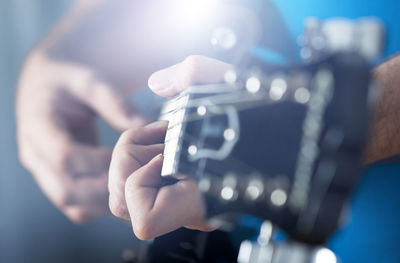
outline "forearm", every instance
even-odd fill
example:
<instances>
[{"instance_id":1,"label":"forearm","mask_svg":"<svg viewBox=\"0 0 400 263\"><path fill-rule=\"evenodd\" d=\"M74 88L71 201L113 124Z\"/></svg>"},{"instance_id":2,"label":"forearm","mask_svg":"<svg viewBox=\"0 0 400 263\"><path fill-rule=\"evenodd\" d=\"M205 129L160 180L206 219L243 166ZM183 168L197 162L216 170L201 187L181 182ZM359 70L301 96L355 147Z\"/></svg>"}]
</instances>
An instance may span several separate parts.
<instances>
[{"instance_id":1,"label":"forearm","mask_svg":"<svg viewBox=\"0 0 400 263\"><path fill-rule=\"evenodd\" d=\"M380 97L376 106L373 112L371 129L365 156L365 163L369 164L381 160L395 157L400 155L400 56L397 56L375 69L374 73L379 85L380 93Z\"/></svg>"}]
</instances>

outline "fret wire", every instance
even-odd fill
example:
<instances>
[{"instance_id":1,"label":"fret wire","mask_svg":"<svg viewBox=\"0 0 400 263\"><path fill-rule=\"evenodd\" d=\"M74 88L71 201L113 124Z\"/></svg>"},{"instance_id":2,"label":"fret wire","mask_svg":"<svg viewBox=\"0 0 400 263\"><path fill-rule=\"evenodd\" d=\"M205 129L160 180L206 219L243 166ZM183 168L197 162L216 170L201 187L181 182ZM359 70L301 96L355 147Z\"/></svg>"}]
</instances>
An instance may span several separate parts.
<instances>
[{"instance_id":1,"label":"fret wire","mask_svg":"<svg viewBox=\"0 0 400 263\"><path fill-rule=\"evenodd\" d=\"M267 95L267 92L259 92L256 97L254 94L250 94L246 91L241 92L233 94L219 94L205 97L197 98L188 101L188 104L183 107L177 108L176 107L173 111L165 112L167 113L163 113L160 115L169 114L178 111L182 109L189 109L191 108L200 106L204 104L204 101L209 100L213 100L213 105L219 105L223 103L223 102L218 101L218 99L225 101L224 103L231 103L233 99L234 100L242 100L247 97L248 100L256 100L260 99L260 93L263 97L263 95Z\"/></svg>"},{"instance_id":2,"label":"fret wire","mask_svg":"<svg viewBox=\"0 0 400 263\"><path fill-rule=\"evenodd\" d=\"M176 109L168 111L164 111L163 112L164 108L169 108L169 105L176 103L181 100L187 99L184 97L189 97L190 94L209 94L213 93L213 95L206 96L209 98L210 97L214 97L220 95L231 95L235 92L240 91L242 85L235 84L233 85L227 85L226 83L222 83L220 84L212 84L197 86L191 86L188 90L183 92L179 95L176 97L171 99L164 103L164 105L162 108L161 114L167 114L174 111ZM202 98L197 98L200 99L204 99L204 97ZM217 89L219 91L214 91Z\"/></svg>"},{"instance_id":3,"label":"fret wire","mask_svg":"<svg viewBox=\"0 0 400 263\"><path fill-rule=\"evenodd\" d=\"M267 103L265 104L273 104L281 102L285 100L284 97L278 101L270 101L269 99L268 92L264 91L265 92L258 92L256 96L252 94L248 94L248 92L241 92L241 94L236 94L236 102L230 98L225 95L217 95L213 96L194 99L189 101L187 105L183 107L177 108L173 111L171 111L166 114L161 114L161 119L165 115L169 114L173 114L183 109L189 109L200 106L215 106L223 105L228 103L231 104L246 102L260 101L261 99L265 99L262 101ZM292 90L287 90L284 95L285 97L289 96L289 92ZM210 105L210 102L208 102L209 105L205 101L213 99L212 104ZM214 101L215 96L217 99L221 99L221 101ZM241 96L242 93L245 96Z\"/></svg>"},{"instance_id":4,"label":"fret wire","mask_svg":"<svg viewBox=\"0 0 400 263\"><path fill-rule=\"evenodd\" d=\"M184 103L186 104L189 100L189 94L185 93L184 94L179 96L179 97L172 99L169 101L165 102L161 109L161 115L164 115L172 113L177 109L175 105L173 104L184 104L179 101L182 100L188 100ZM165 111L165 108L173 108L170 110Z\"/></svg>"},{"instance_id":5,"label":"fret wire","mask_svg":"<svg viewBox=\"0 0 400 263\"><path fill-rule=\"evenodd\" d=\"M233 94L220 94L204 97L193 99L188 98L187 105L175 109L167 112L162 113L160 118L170 115L173 116L180 111L189 109L203 105L206 106L219 106L229 104L236 104L234 108L238 111L246 110L247 109L276 104L285 100L285 98L275 101L269 99L269 94L267 90L263 91L260 91L256 94L250 94L246 91ZM210 112L205 116L200 116L196 113L192 113L189 115L184 116L184 120L176 123L173 125L168 127L167 133L179 125L186 123L203 119L207 117L212 117L224 114L222 113L214 113ZM241 166L251 170L256 170L256 169L245 164L235 158L231 157L228 163L242 164ZM177 141L179 139L180 135L178 136L170 137L164 144L168 144L173 141ZM289 89L285 92L284 97L288 97L289 93L293 92L293 89ZM166 155L175 155L176 151L163 152ZM175 102L184 97L190 95L186 92L185 95L176 99Z\"/></svg>"},{"instance_id":6,"label":"fret wire","mask_svg":"<svg viewBox=\"0 0 400 263\"><path fill-rule=\"evenodd\" d=\"M205 116L200 116L196 113L191 113L193 114L187 115L185 116L184 121L179 122L174 124L174 125L167 128L167 132L178 125L183 124L189 122L195 121L207 118L208 117L212 117L220 115L224 115L224 113L209 113ZM267 103L264 101L258 101L258 102L256 105L253 101L253 103L247 102L247 105L239 106L235 106L236 111L240 111L248 109L253 108L270 105L276 104L278 102L272 103Z\"/></svg>"}]
</instances>

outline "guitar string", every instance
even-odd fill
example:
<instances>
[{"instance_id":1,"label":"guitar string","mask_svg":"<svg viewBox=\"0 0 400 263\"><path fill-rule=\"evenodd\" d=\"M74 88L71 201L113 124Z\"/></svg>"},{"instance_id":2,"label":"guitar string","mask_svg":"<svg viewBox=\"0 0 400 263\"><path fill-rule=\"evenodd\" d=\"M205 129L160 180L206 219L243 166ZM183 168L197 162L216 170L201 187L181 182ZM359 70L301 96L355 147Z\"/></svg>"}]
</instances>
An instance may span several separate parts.
<instances>
[{"instance_id":1,"label":"guitar string","mask_svg":"<svg viewBox=\"0 0 400 263\"><path fill-rule=\"evenodd\" d=\"M229 159L227 159L225 164L234 166L238 166L241 167L242 170L246 171L253 171L249 173L252 174L257 174L262 175L263 178L266 178L265 174L263 177L263 173L260 172L254 167L246 164L240 160L232 156L230 156ZM179 135L178 137L170 138L166 143L170 142L172 140L179 138ZM193 121L197 119L198 118L195 118L191 120L186 120L189 121ZM255 108L254 104L250 106ZM190 139L186 138L183 139L186 140L186 141ZM258 106L263 106L263 104L262 104ZM217 164L221 167L223 166L221 165ZM219 114L214 114L217 115Z\"/></svg>"},{"instance_id":2,"label":"guitar string","mask_svg":"<svg viewBox=\"0 0 400 263\"><path fill-rule=\"evenodd\" d=\"M212 104L207 106L216 106L223 104L229 103L230 104L236 101L248 101L259 100L264 99L272 104L284 101L287 99L289 93L291 93L295 90L291 89L286 89L283 94L281 98L277 100L272 100L269 95L269 91L265 90L261 90L256 93L252 94L247 91L243 91L239 93L231 94L233 93L227 94L220 94L204 97L192 99L188 102L188 104L179 108L175 108L171 111L165 112L161 112L161 115L171 114L180 110L185 109L202 106L206 106L208 105L204 105L204 101L209 100L210 102L212 98ZM166 102L171 104L175 102L176 103L180 99L185 97L183 96L176 99L172 102ZM184 96L188 96L187 94Z\"/></svg>"},{"instance_id":3,"label":"guitar string","mask_svg":"<svg viewBox=\"0 0 400 263\"><path fill-rule=\"evenodd\" d=\"M227 103L231 104L248 103L253 102L261 104L256 106L252 105L245 105L241 107L236 106L237 111L244 110L250 108L259 106L276 104L285 100L282 99L278 101L273 101L273 103L266 103L266 101L260 101L260 97L263 98L263 96L258 96L258 98L254 98L256 94L250 94L250 97L248 92L241 92L230 97L238 98L238 102L232 102L232 99L229 99L229 95L224 94L220 94L201 98L194 99L184 107L176 108L172 111L161 113L164 115L174 114L179 111L183 109L187 110L194 107L205 106L220 106ZM205 116L200 116L195 113L185 116L184 121L179 122L168 128L171 129L176 126L184 123L199 120L203 118L218 116L223 114L211 114L209 113ZM233 160L227 160L228 164L233 163L241 164L242 162L235 158L230 158ZM267 97L267 91L264 91L260 94ZM216 102L212 102L208 99L215 98ZM212 104L209 105L203 102L209 100L207 101ZM284 95L286 95L291 90L287 90ZM243 163L248 168L254 168L247 165ZM241 94L245 94L245 97L240 97ZM176 101L182 98L183 97L178 97ZM256 95L260 95L259 91ZM188 96L187 94L184 96Z\"/></svg>"},{"instance_id":4,"label":"guitar string","mask_svg":"<svg viewBox=\"0 0 400 263\"><path fill-rule=\"evenodd\" d=\"M240 101L232 103L230 104L236 104L235 108L238 112L250 109L252 108L256 108L265 106L269 106L285 101L290 101L288 100L283 100L277 101L273 103L269 103L268 101L262 100L257 100L255 101ZM183 120L175 123L174 124L172 119L172 121L169 121L173 124L169 126L167 130L170 130L179 125L184 124L190 122L196 121L221 115L225 115L222 113L206 113L206 115L200 115L196 112L197 113L192 113L184 116ZM210 105L211 107L214 106L220 106L225 104L220 104L218 105Z\"/></svg>"},{"instance_id":5,"label":"guitar string","mask_svg":"<svg viewBox=\"0 0 400 263\"><path fill-rule=\"evenodd\" d=\"M256 97L255 94L250 94L247 92L242 90L238 93L234 93L222 94L220 93L203 97L190 99L187 104L179 108L174 108L171 112L176 111L189 107L196 107L200 106L205 103L198 103L198 101L211 100L209 101L213 100L216 105L226 102L224 103L230 103L238 99L243 99L243 97L247 97L254 98ZM170 104L177 103L178 103L179 100L185 98L183 97L188 96L191 94L185 94L187 95L178 98L174 101L170 102ZM165 112L165 114L171 113L169 112ZM260 92L256 95L260 95L261 92ZM162 114L164 114L163 111Z\"/></svg>"},{"instance_id":6,"label":"guitar string","mask_svg":"<svg viewBox=\"0 0 400 263\"><path fill-rule=\"evenodd\" d=\"M185 116L183 120L184 121L177 122L168 127L167 132L177 126L188 123L205 119L206 118L211 118L216 116L225 115L222 113L208 113L208 114L204 116L200 116L196 113L192 113L190 114ZM247 103L243 105L236 105L235 108L238 112L254 108L256 108L271 105L273 104L267 104L263 101L259 101L257 104L253 103ZM176 138L174 137L170 138L169 139L169 140L174 139Z\"/></svg>"},{"instance_id":7,"label":"guitar string","mask_svg":"<svg viewBox=\"0 0 400 263\"><path fill-rule=\"evenodd\" d=\"M271 105L278 103L283 101L277 101L273 103L268 103L268 101L262 100L261 101L260 96L258 96L258 99L254 101L245 101L241 100L237 102L232 102L229 104L237 104L241 103L241 105L235 105L235 109L238 111L248 110L246 109L254 108ZM168 130L170 130L177 126L182 124L213 117L221 115L223 115L223 113L209 113L208 112L206 116L201 116L196 113L192 113L192 114L184 116L184 120L180 122L175 123L171 126L168 127ZM168 139L168 140L164 142L167 143L171 141L172 140L179 138L179 136L176 137L172 137ZM209 106L221 106L218 104L213 104ZM235 161L240 162L239 160L233 158ZM192 108L198 105L191 105ZM257 170L253 167L249 167L249 168ZM174 113L170 112L170 114L173 114L177 112L174 112ZM203 101L207 98L202 98ZM190 107L186 107L185 109L190 108Z\"/></svg>"},{"instance_id":8,"label":"guitar string","mask_svg":"<svg viewBox=\"0 0 400 263\"><path fill-rule=\"evenodd\" d=\"M239 100L236 102L232 102L232 99L230 99L230 104L236 104L240 103L243 105L236 105L235 110L240 111L245 110L249 108L255 108L260 107L264 105L268 105L265 100L262 100L262 97L258 96L256 101L247 101ZM184 120L180 122L174 123L172 126L168 127L168 131L179 125L190 122L203 119L212 117L220 115L223 115L223 113L208 113L207 116L200 116L196 113L192 113L192 114L184 116ZM217 104L210 101L209 97L205 97L197 99L197 101L208 101L209 103L214 103L210 105L212 106L219 106L222 104ZM191 105L187 105L184 109L192 108L198 106L194 103ZM179 138L179 137L172 137L168 139L165 143L167 143L172 140ZM175 114L180 110L175 110L175 112L170 112L169 115ZM242 162L234 158L231 158L235 160L230 163L238 162ZM255 99L255 96L251 94L250 99ZM257 170L253 167L245 167L250 169ZM226 99L226 96L218 96L225 99ZM201 104L204 105L204 103Z\"/></svg>"},{"instance_id":9,"label":"guitar string","mask_svg":"<svg viewBox=\"0 0 400 263\"><path fill-rule=\"evenodd\" d=\"M211 107L222 107L228 103L235 106L235 109L238 111L276 104L287 100L288 94L293 90L289 89L284 92L281 99L274 101L270 99L266 90L260 91L256 94L252 94L246 91L234 94L221 94L205 97L193 99L183 107L175 108L174 110L162 113L163 116L173 115L183 109L185 110L200 106ZM173 124L167 128L170 130L178 125L207 118L209 118L224 114L212 113L207 113L206 115L202 116L197 113L192 113L188 115L184 115L184 120ZM259 175L263 175L256 169L246 164L234 157L230 156L230 159L226 160L226 164L239 165L244 170L250 170L257 171ZM167 143L172 140L179 138L179 136L170 138L164 143ZM172 103L177 103L178 100L184 98L183 96L176 99ZM266 175L261 177L266 178Z\"/></svg>"}]
</instances>

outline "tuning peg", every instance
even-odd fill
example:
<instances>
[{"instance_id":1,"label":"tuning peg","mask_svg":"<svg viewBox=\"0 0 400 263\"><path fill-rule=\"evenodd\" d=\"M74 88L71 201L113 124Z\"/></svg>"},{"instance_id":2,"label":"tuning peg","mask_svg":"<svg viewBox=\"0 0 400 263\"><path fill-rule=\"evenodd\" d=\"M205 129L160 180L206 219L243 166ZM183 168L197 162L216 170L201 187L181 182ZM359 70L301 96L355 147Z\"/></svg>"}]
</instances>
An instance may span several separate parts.
<instances>
[{"instance_id":1,"label":"tuning peg","mask_svg":"<svg viewBox=\"0 0 400 263\"><path fill-rule=\"evenodd\" d=\"M232 174L229 174L225 176L222 183L222 187L220 192L220 196L223 200L228 201L233 201L237 199L238 197L238 192L236 188L237 186L237 180L236 176Z\"/></svg>"},{"instance_id":2,"label":"tuning peg","mask_svg":"<svg viewBox=\"0 0 400 263\"><path fill-rule=\"evenodd\" d=\"M287 194L283 189L277 188L273 190L270 195L270 200L273 205L277 207L281 207L284 206L287 200Z\"/></svg>"},{"instance_id":3,"label":"tuning peg","mask_svg":"<svg viewBox=\"0 0 400 263\"><path fill-rule=\"evenodd\" d=\"M286 92L288 87L287 82L284 77L280 77L273 79L271 82L269 93L269 95L270 99L274 101L278 101L282 99Z\"/></svg>"},{"instance_id":4,"label":"tuning peg","mask_svg":"<svg viewBox=\"0 0 400 263\"><path fill-rule=\"evenodd\" d=\"M258 78L254 76L247 78L247 80L245 86L248 92L252 93L256 93L260 90L261 86L261 80Z\"/></svg>"},{"instance_id":5,"label":"tuning peg","mask_svg":"<svg viewBox=\"0 0 400 263\"><path fill-rule=\"evenodd\" d=\"M261 179L251 179L249 182L247 187L245 191L245 198L250 201L254 201L260 198L264 191L264 185Z\"/></svg>"}]
</instances>

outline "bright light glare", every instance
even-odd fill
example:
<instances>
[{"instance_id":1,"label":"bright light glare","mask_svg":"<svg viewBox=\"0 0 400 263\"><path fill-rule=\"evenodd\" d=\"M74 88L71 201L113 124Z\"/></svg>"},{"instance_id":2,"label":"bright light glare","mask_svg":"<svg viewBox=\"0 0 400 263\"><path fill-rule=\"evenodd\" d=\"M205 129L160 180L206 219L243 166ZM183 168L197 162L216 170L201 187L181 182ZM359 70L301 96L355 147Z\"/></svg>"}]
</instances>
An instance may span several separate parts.
<instances>
[{"instance_id":1,"label":"bright light glare","mask_svg":"<svg viewBox=\"0 0 400 263\"><path fill-rule=\"evenodd\" d=\"M225 81L230 84L234 84L235 83L237 79L237 75L235 71L233 70L229 70L225 73L224 77Z\"/></svg>"},{"instance_id":2,"label":"bright light glare","mask_svg":"<svg viewBox=\"0 0 400 263\"><path fill-rule=\"evenodd\" d=\"M254 93L258 92L261 86L261 82L258 78L254 77L251 77L247 79L246 84L246 88L249 92Z\"/></svg>"},{"instance_id":3,"label":"bright light glare","mask_svg":"<svg viewBox=\"0 0 400 263\"><path fill-rule=\"evenodd\" d=\"M316 253L314 257L313 263L337 263L337 259L334 253L330 250L326 248L320 248Z\"/></svg>"},{"instance_id":4,"label":"bright light glare","mask_svg":"<svg viewBox=\"0 0 400 263\"><path fill-rule=\"evenodd\" d=\"M233 31L233 30L227 27L219 27L214 30L211 40L211 44L214 46L217 46L223 49L228 50L232 48L236 45L237 39L236 35Z\"/></svg>"},{"instance_id":5,"label":"bright light glare","mask_svg":"<svg viewBox=\"0 0 400 263\"><path fill-rule=\"evenodd\" d=\"M273 204L278 207L282 206L286 203L287 199L287 196L285 192L281 189L275 189L271 194L271 200L272 204Z\"/></svg>"},{"instance_id":6,"label":"bright light glare","mask_svg":"<svg viewBox=\"0 0 400 263\"><path fill-rule=\"evenodd\" d=\"M196 154L198 150L196 146L194 145L190 145L188 148L188 153L191 155L195 155Z\"/></svg>"},{"instance_id":7,"label":"bright light glare","mask_svg":"<svg viewBox=\"0 0 400 263\"><path fill-rule=\"evenodd\" d=\"M278 79L275 79L271 82L270 97L272 100L277 101L281 99L285 93L287 88L287 84L285 80L281 78L276 78Z\"/></svg>"},{"instance_id":8,"label":"bright light glare","mask_svg":"<svg viewBox=\"0 0 400 263\"><path fill-rule=\"evenodd\" d=\"M199 25L204 24L207 20L207 18L210 18L213 14L216 8L218 0L174 0L174 12L176 15L175 17L178 23L181 23L181 25L192 25L194 24Z\"/></svg>"},{"instance_id":9,"label":"bright light glare","mask_svg":"<svg viewBox=\"0 0 400 263\"><path fill-rule=\"evenodd\" d=\"M225 200L231 200L234 196L234 189L230 188L232 187L225 186L221 191L221 197Z\"/></svg>"},{"instance_id":10,"label":"bright light glare","mask_svg":"<svg viewBox=\"0 0 400 263\"><path fill-rule=\"evenodd\" d=\"M228 141L232 141L235 137L236 135L234 130L230 128L229 128L225 130L223 136L224 134L224 139Z\"/></svg>"}]
</instances>

